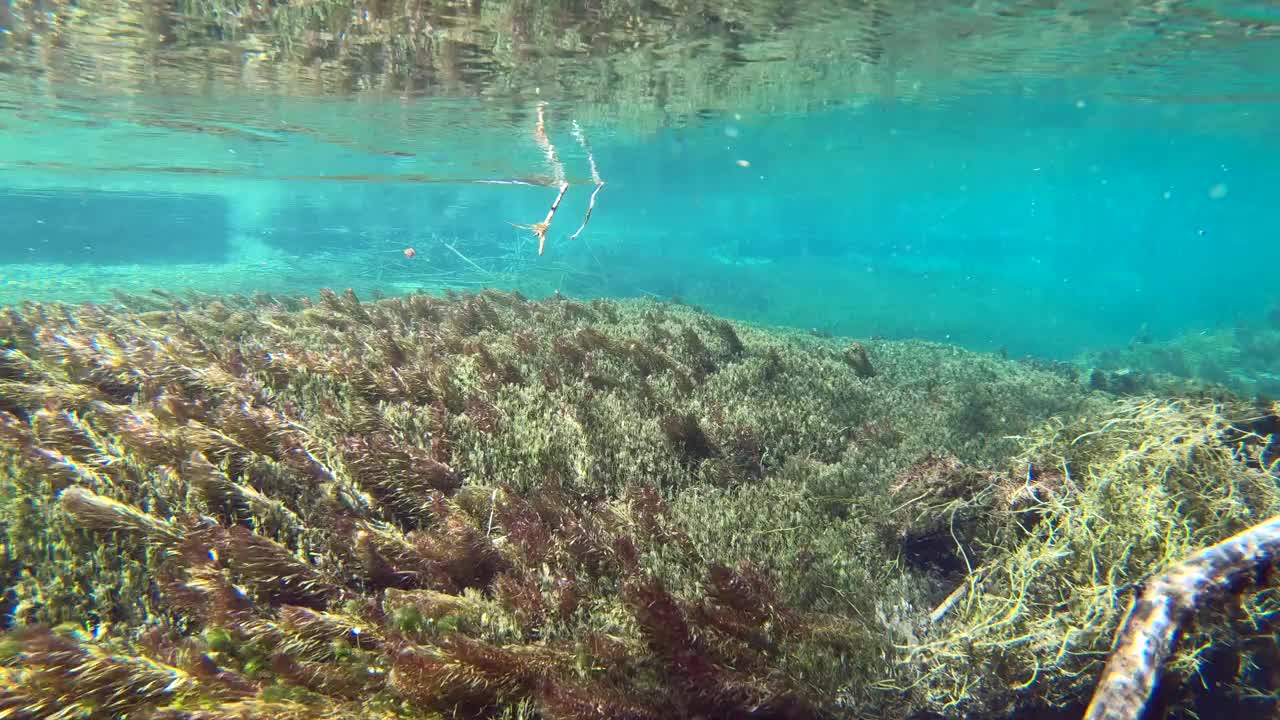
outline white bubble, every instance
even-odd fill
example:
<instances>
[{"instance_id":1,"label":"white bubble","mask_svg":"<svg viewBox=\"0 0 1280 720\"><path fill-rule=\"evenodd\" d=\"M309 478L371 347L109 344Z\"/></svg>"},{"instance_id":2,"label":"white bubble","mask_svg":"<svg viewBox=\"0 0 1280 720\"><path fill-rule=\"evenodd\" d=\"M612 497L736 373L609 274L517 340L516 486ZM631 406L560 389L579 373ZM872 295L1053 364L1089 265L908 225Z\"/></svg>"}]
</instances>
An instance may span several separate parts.
<instances>
[{"instance_id":1,"label":"white bubble","mask_svg":"<svg viewBox=\"0 0 1280 720\"><path fill-rule=\"evenodd\" d=\"M1172 192L1167 190L1162 195L1162 196L1164 200L1168 200L1172 198L1173 193Z\"/></svg>"},{"instance_id":2,"label":"white bubble","mask_svg":"<svg viewBox=\"0 0 1280 720\"><path fill-rule=\"evenodd\" d=\"M731 138L735 138L739 137L740 131L736 126L731 125L724 128L724 133L727 137Z\"/></svg>"},{"instance_id":3,"label":"white bubble","mask_svg":"<svg viewBox=\"0 0 1280 720\"><path fill-rule=\"evenodd\" d=\"M1228 192L1228 186L1224 183L1218 183L1211 187L1208 192L1208 196L1212 199L1221 199L1227 196Z\"/></svg>"},{"instance_id":4,"label":"white bubble","mask_svg":"<svg viewBox=\"0 0 1280 720\"><path fill-rule=\"evenodd\" d=\"M1084 109L1087 105L1086 100L1080 99L1075 102L1075 107L1079 109Z\"/></svg>"}]
</instances>

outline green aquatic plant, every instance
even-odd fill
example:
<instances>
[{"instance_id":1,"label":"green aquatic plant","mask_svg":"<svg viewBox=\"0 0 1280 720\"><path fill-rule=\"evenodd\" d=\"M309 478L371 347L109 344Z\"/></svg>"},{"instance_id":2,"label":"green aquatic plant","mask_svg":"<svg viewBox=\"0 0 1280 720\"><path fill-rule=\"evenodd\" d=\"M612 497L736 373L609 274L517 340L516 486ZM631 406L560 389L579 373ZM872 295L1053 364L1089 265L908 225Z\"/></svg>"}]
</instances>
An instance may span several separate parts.
<instances>
[{"instance_id":1,"label":"green aquatic plant","mask_svg":"<svg viewBox=\"0 0 1280 720\"><path fill-rule=\"evenodd\" d=\"M1214 605L1223 598L1252 585L1266 585L1265 576L1259 579L1260 572L1274 567L1280 557L1280 516L1275 516L1194 554L1153 580L1134 598L1086 712L1086 720L1141 717L1149 704L1157 681L1169 657L1177 648L1181 634L1197 610ZM1274 678L1270 678L1269 686L1262 690L1264 696L1274 691ZM1250 658L1254 668L1261 668L1256 658ZM1275 658L1274 650L1266 659Z\"/></svg>"},{"instance_id":2,"label":"green aquatic plant","mask_svg":"<svg viewBox=\"0 0 1280 720\"><path fill-rule=\"evenodd\" d=\"M1117 403L1053 372L935 345L867 341L852 355L842 342L733 324L681 306L558 299L532 302L516 294L415 295L373 302L326 290L314 298L121 297L120 307L27 304L0 310L0 527L4 532L0 716L116 717L122 715L172 718L313 717L782 718L1002 711L1019 703L1060 704L1081 698L1095 676L1120 601L1144 572L1272 507L1275 477L1262 436L1207 405ZM1203 638L1234 637L1226 620L1203 627ZM1265 591L1250 598L1256 618L1267 614Z\"/></svg>"},{"instance_id":3,"label":"green aquatic plant","mask_svg":"<svg viewBox=\"0 0 1280 720\"><path fill-rule=\"evenodd\" d=\"M1111 404L1072 421L1055 421L1026 437L1012 473L955 496L928 491L911 500L912 511L944 516L954 529L975 513L999 516L952 535L967 567L955 590L933 611L931 635L903 650L922 674L914 688L937 706L1002 708L1037 702L1063 707L1078 703L1105 661L1126 604L1149 578L1203 548L1280 511L1280 491L1274 469L1258 464L1262 446L1240 438L1237 419L1222 406L1207 402L1134 399ZM1210 663L1215 649L1245 650L1248 636L1269 624L1278 609L1274 586L1267 584L1238 600L1246 622L1230 621L1222 612L1205 619L1186 638L1167 668L1174 677L1191 678ZM992 670L980 676L956 671L960 657Z\"/></svg>"},{"instance_id":4,"label":"green aquatic plant","mask_svg":"<svg viewBox=\"0 0 1280 720\"><path fill-rule=\"evenodd\" d=\"M1119 393L1168 394L1172 392L1186 393L1198 385L1216 387L1219 394L1229 392L1266 399L1280 398L1280 375L1274 371L1280 361L1280 328L1272 319L1275 309L1255 319L1241 320L1233 325L1192 332L1170 338L1155 340L1147 338L1136 340L1128 345L1085 354L1079 361L1093 368L1093 381L1099 388Z\"/></svg>"}]
</instances>

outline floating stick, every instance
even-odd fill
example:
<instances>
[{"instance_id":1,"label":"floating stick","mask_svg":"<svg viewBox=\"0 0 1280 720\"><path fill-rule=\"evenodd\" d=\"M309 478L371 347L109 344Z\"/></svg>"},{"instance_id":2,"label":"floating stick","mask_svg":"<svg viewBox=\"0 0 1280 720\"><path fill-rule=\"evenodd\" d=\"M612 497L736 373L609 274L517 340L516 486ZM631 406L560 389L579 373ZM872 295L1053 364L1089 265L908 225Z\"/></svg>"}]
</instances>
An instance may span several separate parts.
<instances>
[{"instance_id":1,"label":"floating stick","mask_svg":"<svg viewBox=\"0 0 1280 720\"><path fill-rule=\"evenodd\" d=\"M538 237L539 241L538 255L542 256L545 246L546 234L549 228L551 222L561 202L569 187L568 183L561 182L559 189L559 193L550 208L548 213L542 222L531 225L520 225L512 223L514 227L530 230Z\"/></svg>"},{"instance_id":2,"label":"floating stick","mask_svg":"<svg viewBox=\"0 0 1280 720\"><path fill-rule=\"evenodd\" d=\"M537 120L534 130L535 141L545 154L547 162L551 168L554 182L558 185L559 191L546 216L542 222L531 225L510 224L518 228L532 231L539 239L538 255L542 255L545 247L546 235L556 212L569 187L563 165L554 146L546 133L545 114L546 102L537 105ZM594 209L597 195L604 185L598 170L593 154L579 125L573 121L573 134L587 154L591 170L592 180L595 185L582 225L569 239L576 239L585 228Z\"/></svg>"},{"instance_id":3,"label":"floating stick","mask_svg":"<svg viewBox=\"0 0 1280 720\"><path fill-rule=\"evenodd\" d=\"M1196 609L1228 593L1275 563L1280 551L1280 516L1276 516L1197 553L1153 581L1131 605L1083 720L1139 720L1155 685L1160 668L1175 648L1181 629Z\"/></svg>"},{"instance_id":4,"label":"floating stick","mask_svg":"<svg viewBox=\"0 0 1280 720\"><path fill-rule=\"evenodd\" d=\"M570 238L571 240L577 238L585 228L593 212L597 196L605 184L601 177L589 144L581 128L576 121L573 121L573 134L587 155L591 172L592 181L596 186L591 195L582 225Z\"/></svg>"}]
</instances>

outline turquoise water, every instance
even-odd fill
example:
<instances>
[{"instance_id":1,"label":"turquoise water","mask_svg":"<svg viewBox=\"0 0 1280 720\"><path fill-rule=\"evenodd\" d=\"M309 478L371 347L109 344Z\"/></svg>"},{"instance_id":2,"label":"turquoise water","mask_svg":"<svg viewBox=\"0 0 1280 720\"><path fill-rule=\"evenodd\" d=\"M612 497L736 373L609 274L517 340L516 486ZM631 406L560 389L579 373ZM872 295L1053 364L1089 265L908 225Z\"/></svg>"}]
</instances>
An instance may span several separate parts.
<instances>
[{"instance_id":1,"label":"turquoise water","mask_svg":"<svg viewBox=\"0 0 1280 720\"><path fill-rule=\"evenodd\" d=\"M1279 57L1272 18L1264 8L1234 8L1236 15L1186 11L1181 25L1146 27L1129 16L1126 28L1036 49L1033 37L1008 56L964 50L971 71L962 82L942 75L924 89L901 80L884 92L831 92L802 111L745 99L706 111L671 106L641 126L629 112L570 96L479 98L368 92L311 97L250 87L216 92L112 90L109 83L76 83L73 70L7 78L0 114L0 205L7 227L0 249L1 299L100 299L110 287L305 292L328 286L391 294L420 289L514 287L528 294L678 299L733 318L837 334L940 340L978 349L1056 358L1250 325L1265 328L1280 291L1273 219L1280 169L1280 84L1265 73ZM554 171L533 135L538 104L570 187L550 229L544 256L526 226L542 219L556 194ZM1157 35L1222 33L1223 17L1232 18L1240 37L1156 59ZM587 146L605 183L590 222L575 241L593 189ZM974 9L973 18L999 18L1003 9ZM1064 23L1074 16L1066 9L1043 16Z\"/></svg>"},{"instance_id":2,"label":"turquoise water","mask_svg":"<svg viewBox=\"0 0 1280 720\"><path fill-rule=\"evenodd\" d=\"M1280 18L1276 3L1197 0L812 0L0 0L0 717L343 718L1069 718L1126 697L1131 716L1260 717L1280 707L1274 567L1280 500L1280 247L1275 229L1280 160Z\"/></svg>"}]
</instances>

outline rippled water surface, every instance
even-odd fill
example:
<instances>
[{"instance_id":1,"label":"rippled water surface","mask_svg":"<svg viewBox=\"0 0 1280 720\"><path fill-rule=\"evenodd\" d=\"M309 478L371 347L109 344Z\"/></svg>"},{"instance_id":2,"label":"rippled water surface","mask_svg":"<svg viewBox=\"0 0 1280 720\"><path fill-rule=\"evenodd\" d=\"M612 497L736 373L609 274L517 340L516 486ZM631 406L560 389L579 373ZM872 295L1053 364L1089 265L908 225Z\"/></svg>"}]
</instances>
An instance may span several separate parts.
<instances>
[{"instance_id":1,"label":"rippled water surface","mask_svg":"<svg viewBox=\"0 0 1280 720\"><path fill-rule=\"evenodd\" d=\"M1 251L3 299L101 297L107 287L159 286L309 291L324 285L393 292L419 288L498 286L543 292L679 298L737 317L830 331L948 339L977 346L1059 355L1127 341L1141 331L1169 337L1263 316L1276 295L1276 244L1263 228L1272 211L1280 117L1280 13L1272 3L1184 2L317 2L9 2L0 7L0 204L10 222ZM532 226L544 218L562 179L570 185L539 256ZM605 181L587 225L573 240L598 181Z\"/></svg>"}]
</instances>

